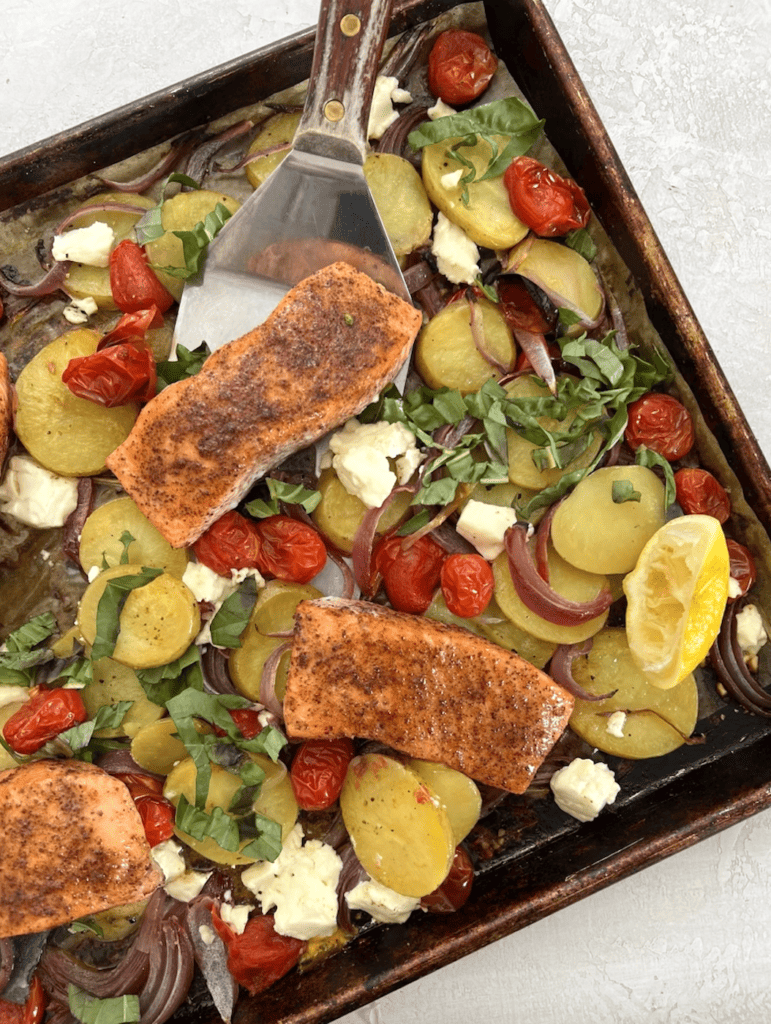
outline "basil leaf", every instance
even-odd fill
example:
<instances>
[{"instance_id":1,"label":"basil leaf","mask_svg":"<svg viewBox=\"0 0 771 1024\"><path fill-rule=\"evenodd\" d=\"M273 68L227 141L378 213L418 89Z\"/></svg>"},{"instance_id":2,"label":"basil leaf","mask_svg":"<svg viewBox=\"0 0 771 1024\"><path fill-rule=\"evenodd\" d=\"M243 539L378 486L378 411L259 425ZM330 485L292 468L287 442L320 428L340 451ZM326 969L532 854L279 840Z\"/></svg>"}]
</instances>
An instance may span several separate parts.
<instances>
[{"instance_id":1,"label":"basil leaf","mask_svg":"<svg viewBox=\"0 0 771 1024\"><path fill-rule=\"evenodd\" d=\"M641 502L641 493L635 489L630 480L614 480L612 484L612 502L619 504L631 501Z\"/></svg>"},{"instance_id":2,"label":"basil leaf","mask_svg":"<svg viewBox=\"0 0 771 1024\"><path fill-rule=\"evenodd\" d=\"M197 190L202 187L198 182L181 172L173 172L164 179L162 184L159 202L144 214L134 226L134 233L138 244L143 245L160 237L167 232L162 223L162 208L167 187L170 183L177 183Z\"/></svg>"},{"instance_id":3,"label":"basil leaf","mask_svg":"<svg viewBox=\"0 0 771 1024\"><path fill-rule=\"evenodd\" d=\"M69 983L68 990L69 1007L71 1014L84 1024L131 1024L140 1020L139 996L135 995L125 995L111 998L101 999L93 996L74 985Z\"/></svg>"},{"instance_id":4,"label":"basil leaf","mask_svg":"<svg viewBox=\"0 0 771 1024\"><path fill-rule=\"evenodd\" d=\"M191 350L182 345L177 345L175 351L176 359L159 361L156 365L157 377L156 393L160 392L166 386L196 375L200 370L211 352L210 347L203 341L199 346Z\"/></svg>"},{"instance_id":5,"label":"basil leaf","mask_svg":"<svg viewBox=\"0 0 771 1024\"><path fill-rule=\"evenodd\" d=\"M299 505L306 513L311 513L321 501L321 492L317 490L310 490L299 484L293 484L277 480L273 478L265 478L271 500L267 502L261 499L256 499L245 505L246 511L255 518L266 518L280 513L280 502Z\"/></svg>"},{"instance_id":6,"label":"basil leaf","mask_svg":"<svg viewBox=\"0 0 771 1024\"><path fill-rule=\"evenodd\" d=\"M204 686L199 647L192 643L189 648L175 661L159 667L136 670L136 674L147 696L152 702L164 707L171 698L188 689L203 691Z\"/></svg>"},{"instance_id":7,"label":"basil leaf","mask_svg":"<svg viewBox=\"0 0 771 1024\"><path fill-rule=\"evenodd\" d=\"M120 725L128 710L132 705L134 701L122 701L109 705L105 705L99 708L94 718L70 728L59 734L59 738L67 742L74 753L85 750L91 741L94 732L106 728L115 728Z\"/></svg>"},{"instance_id":8,"label":"basil leaf","mask_svg":"<svg viewBox=\"0 0 771 1024\"><path fill-rule=\"evenodd\" d=\"M135 539L131 533L128 530L124 530L119 539L123 547L123 549L119 564L129 564L129 559L128 552L130 545Z\"/></svg>"},{"instance_id":9,"label":"basil leaf","mask_svg":"<svg viewBox=\"0 0 771 1024\"><path fill-rule=\"evenodd\" d=\"M204 257L210 243L214 239L226 222L232 215L230 210L222 203L217 203L213 211L206 215L205 219L197 223L192 230L171 232L182 241L184 266L175 266L153 267L153 269L161 270L173 277L185 279L193 276L200 270Z\"/></svg>"},{"instance_id":10,"label":"basil leaf","mask_svg":"<svg viewBox=\"0 0 771 1024\"><path fill-rule=\"evenodd\" d=\"M516 97L509 97L462 112L446 116L424 124L409 134L408 142L415 151L437 142L452 138L480 135L502 135L516 137L519 141L519 152L513 155L523 155L538 138L545 122L538 119L527 105Z\"/></svg>"},{"instance_id":11,"label":"basil leaf","mask_svg":"<svg viewBox=\"0 0 771 1024\"><path fill-rule=\"evenodd\" d=\"M281 828L280 824L255 812L253 819L260 836L245 846L241 852L245 855L260 860L275 861L282 849L281 834ZM246 830L242 825L241 831L243 835Z\"/></svg>"},{"instance_id":12,"label":"basil leaf","mask_svg":"<svg viewBox=\"0 0 771 1024\"><path fill-rule=\"evenodd\" d=\"M34 617L8 635L0 652L0 685L30 686L34 675L32 670L41 664L53 660L54 654L49 648L38 646L56 631L56 622L52 613L47 612Z\"/></svg>"},{"instance_id":13,"label":"basil leaf","mask_svg":"<svg viewBox=\"0 0 771 1024\"><path fill-rule=\"evenodd\" d=\"M653 450L644 446L640 446L635 453L635 460L637 464L652 469L658 468L662 470L664 475L665 490L664 501L666 510L676 501L676 488L672 466L665 458Z\"/></svg>"},{"instance_id":14,"label":"basil leaf","mask_svg":"<svg viewBox=\"0 0 771 1024\"><path fill-rule=\"evenodd\" d=\"M567 234L564 239L565 244L576 251L590 262L595 259L597 252L597 248L591 236L586 228L580 228L572 231Z\"/></svg>"},{"instance_id":15,"label":"basil leaf","mask_svg":"<svg viewBox=\"0 0 771 1024\"><path fill-rule=\"evenodd\" d=\"M91 656L93 660L112 656L116 644L120 626L120 614L130 591L144 587L164 571L160 568L143 566L140 573L116 577L108 581L97 607L96 624L96 636L92 647Z\"/></svg>"},{"instance_id":16,"label":"basil leaf","mask_svg":"<svg viewBox=\"0 0 771 1024\"><path fill-rule=\"evenodd\" d=\"M248 624L250 616L256 600L257 589L254 577L247 577L240 587L224 601L209 624L213 646L233 649L241 646L241 637Z\"/></svg>"}]
</instances>

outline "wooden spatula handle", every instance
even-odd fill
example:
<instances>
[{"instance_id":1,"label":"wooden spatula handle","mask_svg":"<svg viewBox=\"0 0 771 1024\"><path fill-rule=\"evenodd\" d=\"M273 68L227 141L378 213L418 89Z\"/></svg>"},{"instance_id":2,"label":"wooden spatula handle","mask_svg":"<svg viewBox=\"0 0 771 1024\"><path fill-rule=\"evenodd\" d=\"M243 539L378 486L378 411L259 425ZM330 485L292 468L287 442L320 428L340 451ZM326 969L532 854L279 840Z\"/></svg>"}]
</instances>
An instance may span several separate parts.
<instances>
[{"instance_id":1,"label":"wooden spatula handle","mask_svg":"<svg viewBox=\"0 0 771 1024\"><path fill-rule=\"evenodd\" d=\"M393 0L322 0L308 94L304 111L295 139L295 148L354 163L363 163L366 151L366 130L378 64L388 29Z\"/></svg>"}]
</instances>

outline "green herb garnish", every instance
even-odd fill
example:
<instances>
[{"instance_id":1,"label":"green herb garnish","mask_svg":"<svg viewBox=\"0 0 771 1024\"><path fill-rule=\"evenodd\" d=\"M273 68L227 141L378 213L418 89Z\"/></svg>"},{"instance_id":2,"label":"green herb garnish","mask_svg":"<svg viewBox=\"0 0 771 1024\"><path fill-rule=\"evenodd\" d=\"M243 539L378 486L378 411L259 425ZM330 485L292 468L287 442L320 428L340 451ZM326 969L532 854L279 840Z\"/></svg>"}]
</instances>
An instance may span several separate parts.
<instances>
[{"instance_id":1,"label":"green herb garnish","mask_svg":"<svg viewBox=\"0 0 771 1024\"><path fill-rule=\"evenodd\" d=\"M270 497L268 501L261 499L256 499L246 504L245 509L249 515L255 518L266 518L280 513L280 502L299 505L307 513L312 512L320 502L322 496L320 491L308 489L299 484L293 484L268 477L264 481L268 487Z\"/></svg>"},{"instance_id":2,"label":"green herb garnish","mask_svg":"<svg viewBox=\"0 0 771 1024\"><path fill-rule=\"evenodd\" d=\"M254 577L247 577L240 587L224 601L212 619L210 625L210 631L213 644L218 647L234 649L241 646L240 638L249 621L250 616L256 600L257 589Z\"/></svg>"},{"instance_id":3,"label":"green herb garnish","mask_svg":"<svg viewBox=\"0 0 771 1024\"><path fill-rule=\"evenodd\" d=\"M133 590L145 586L163 572L162 568L150 567L143 567L139 573L116 577L108 581L97 606L96 625L96 635L92 648L91 656L94 660L112 656L118 636L120 625L119 620L122 609L128 595Z\"/></svg>"},{"instance_id":4,"label":"green herb garnish","mask_svg":"<svg viewBox=\"0 0 771 1024\"><path fill-rule=\"evenodd\" d=\"M84 1024L131 1024L140 1020L139 996L135 995L126 995L103 999L93 996L74 985L69 983L68 990L69 1007L71 1014Z\"/></svg>"},{"instance_id":5,"label":"green herb garnish","mask_svg":"<svg viewBox=\"0 0 771 1024\"><path fill-rule=\"evenodd\" d=\"M37 666L53 659L53 652L48 648L39 646L56 631L56 621L49 611L33 618L9 634L4 643L4 650L0 651L0 685L30 686L33 680L34 670Z\"/></svg>"},{"instance_id":6,"label":"green herb garnish","mask_svg":"<svg viewBox=\"0 0 771 1024\"><path fill-rule=\"evenodd\" d=\"M169 385L196 375L200 370L211 352L210 347L203 341L196 349L188 350L185 346L178 344L175 350L176 359L172 360L163 360L156 363L157 379L156 394Z\"/></svg>"},{"instance_id":7,"label":"green herb garnish","mask_svg":"<svg viewBox=\"0 0 771 1024\"><path fill-rule=\"evenodd\" d=\"M612 484L612 501L617 504L624 503L630 501L640 502L642 496L640 492L635 489L630 480L614 480Z\"/></svg>"}]
</instances>

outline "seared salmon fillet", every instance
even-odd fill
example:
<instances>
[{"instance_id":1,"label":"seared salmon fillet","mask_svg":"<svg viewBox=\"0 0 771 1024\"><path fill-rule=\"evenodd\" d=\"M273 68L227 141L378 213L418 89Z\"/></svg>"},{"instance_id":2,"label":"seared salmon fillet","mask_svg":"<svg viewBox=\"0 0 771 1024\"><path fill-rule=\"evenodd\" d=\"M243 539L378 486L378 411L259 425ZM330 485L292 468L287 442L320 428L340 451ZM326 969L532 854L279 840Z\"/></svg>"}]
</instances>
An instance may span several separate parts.
<instances>
[{"instance_id":1,"label":"seared salmon fillet","mask_svg":"<svg viewBox=\"0 0 771 1024\"><path fill-rule=\"evenodd\" d=\"M0 773L0 820L3 826L2 856L0 860L0 937L38 932L117 905L137 901L149 896L163 881L152 861L141 820L126 785L91 764L72 760L40 760Z\"/></svg>"},{"instance_id":2,"label":"seared salmon fillet","mask_svg":"<svg viewBox=\"0 0 771 1024\"><path fill-rule=\"evenodd\" d=\"M214 352L196 376L167 387L144 407L126 441L109 456L107 464L146 516L174 547L189 545L245 495L255 481L290 454L309 445L363 409L395 375L408 356L423 318L419 311L346 263L336 263L306 278L287 293L265 323Z\"/></svg>"},{"instance_id":3,"label":"seared salmon fillet","mask_svg":"<svg viewBox=\"0 0 771 1024\"><path fill-rule=\"evenodd\" d=\"M523 792L567 724L575 700L543 672L516 655L465 630L365 602L336 598L324 598L299 603L284 703L285 724L290 739L358 737L381 741L410 756L443 763L481 782L517 793Z\"/></svg>"}]
</instances>

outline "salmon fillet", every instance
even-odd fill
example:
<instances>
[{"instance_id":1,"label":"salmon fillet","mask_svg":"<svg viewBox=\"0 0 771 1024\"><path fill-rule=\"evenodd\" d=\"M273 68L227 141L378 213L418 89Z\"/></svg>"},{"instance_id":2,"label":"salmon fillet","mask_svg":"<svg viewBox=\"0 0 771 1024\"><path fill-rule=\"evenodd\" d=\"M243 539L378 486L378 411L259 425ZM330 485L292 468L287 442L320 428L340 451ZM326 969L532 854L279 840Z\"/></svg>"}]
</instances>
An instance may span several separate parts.
<instances>
[{"instance_id":1,"label":"salmon fillet","mask_svg":"<svg viewBox=\"0 0 771 1024\"><path fill-rule=\"evenodd\" d=\"M126 785L91 764L70 760L40 760L0 773L0 819L3 825L2 856L0 860L0 937L36 932L69 922L84 915L145 898L163 881L153 863L141 820Z\"/></svg>"},{"instance_id":2,"label":"salmon fillet","mask_svg":"<svg viewBox=\"0 0 771 1024\"><path fill-rule=\"evenodd\" d=\"M408 355L422 321L419 311L346 263L336 263L306 278L288 292L264 324L212 353L196 376L167 387L143 409L126 441L109 456L107 464L147 517L174 547L189 545L245 495L255 481L290 454L309 445L363 409L391 381Z\"/></svg>"},{"instance_id":3,"label":"salmon fillet","mask_svg":"<svg viewBox=\"0 0 771 1024\"><path fill-rule=\"evenodd\" d=\"M543 672L516 655L465 630L369 603L337 598L324 598L300 603L295 616L295 630L284 704L286 731L291 739L357 737L381 741L410 756L443 763L477 780L518 794L524 791L567 724L575 700Z\"/></svg>"}]
</instances>

